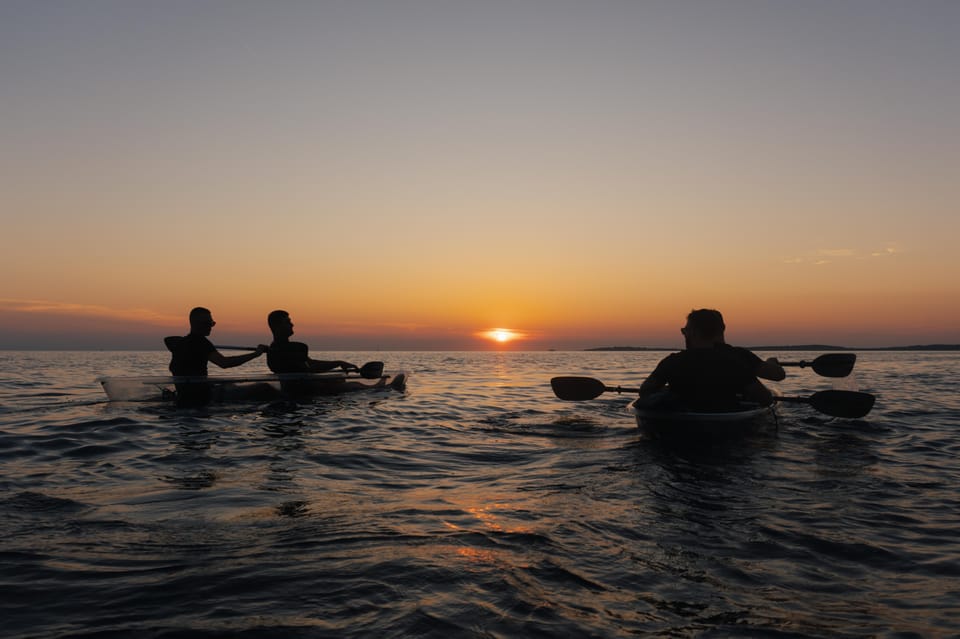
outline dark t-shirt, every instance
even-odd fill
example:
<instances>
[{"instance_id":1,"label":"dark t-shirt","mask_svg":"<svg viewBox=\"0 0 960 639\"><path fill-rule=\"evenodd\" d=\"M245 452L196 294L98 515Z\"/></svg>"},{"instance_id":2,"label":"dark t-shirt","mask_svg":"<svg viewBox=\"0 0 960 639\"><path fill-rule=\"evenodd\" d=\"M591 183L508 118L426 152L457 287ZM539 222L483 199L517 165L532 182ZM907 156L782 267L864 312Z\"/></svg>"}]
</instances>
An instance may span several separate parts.
<instances>
[{"instance_id":1,"label":"dark t-shirt","mask_svg":"<svg viewBox=\"0 0 960 639\"><path fill-rule=\"evenodd\" d=\"M216 350L214 346L205 336L190 334L180 339L171 350L172 356L169 368L172 374L176 376L206 376L208 358L210 353ZM211 389L207 383L176 383L178 406L185 407L201 406L210 401Z\"/></svg>"},{"instance_id":2,"label":"dark t-shirt","mask_svg":"<svg viewBox=\"0 0 960 639\"><path fill-rule=\"evenodd\" d=\"M180 339L172 350L172 356L169 368L172 374L178 376L207 376L207 365L209 354L216 349L206 336L190 334Z\"/></svg>"},{"instance_id":3,"label":"dark t-shirt","mask_svg":"<svg viewBox=\"0 0 960 639\"><path fill-rule=\"evenodd\" d=\"M308 363L308 348L306 344L297 342L289 342L281 343L273 342L267 355L267 365L273 373L301 373L310 371Z\"/></svg>"},{"instance_id":4,"label":"dark t-shirt","mask_svg":"<svg viewBox=\"0 0 960 639\"><path fill-rule=\"evenodd\" d=\"M669 355L660 362L652 375L660 377L666 381L670 393L678 398L684 405L696 410L723 410L733 408L748 385L758 380L755 373L762 361L758 356L746 349L723 344L711 348L691 349Z\"/></svg>"}]
</instances>

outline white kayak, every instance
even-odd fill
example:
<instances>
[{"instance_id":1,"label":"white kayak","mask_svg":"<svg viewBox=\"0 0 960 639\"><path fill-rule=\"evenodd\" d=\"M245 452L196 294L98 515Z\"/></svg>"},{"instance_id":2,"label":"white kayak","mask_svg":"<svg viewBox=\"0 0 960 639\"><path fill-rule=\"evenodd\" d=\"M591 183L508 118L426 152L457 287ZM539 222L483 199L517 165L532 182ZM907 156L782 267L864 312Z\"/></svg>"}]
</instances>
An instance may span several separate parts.
<instances>
[{"instance_id":1,"label":"white kayak","mask_svg":"<svg viewBox=\"0 0 960 639\"><path fill-rule=\"evenodd\" d=\"M652 437L676 439L689 443L697 443L698 441L723 439L741 436L761 430L775 422L776 416L773 406L763 406L753 403L743 402L731 410L715 412L704 412L685 410L672 410L644 405L640 400L635 400L628 405L628 409L633 413L641 431Z\"/></svg>"},{"instance_id":2,"label":"white kayak","mask_svg":"<svg viewBox=\"0 0 960 639\"><path fill-rule=\"evenodd\" d=\"M104 377L97 379L110 401L177 401L177 386L188 391L195 389L207 389L210 402L241 401L266 401L294 396L330 395L361 390L383 388L404 391L406 382L406 374L401 372L394 376L384 375L371 379L339 372L315 373L264 374L237 376L151 376L129 377Z\"/></svg>"}]
</instances>

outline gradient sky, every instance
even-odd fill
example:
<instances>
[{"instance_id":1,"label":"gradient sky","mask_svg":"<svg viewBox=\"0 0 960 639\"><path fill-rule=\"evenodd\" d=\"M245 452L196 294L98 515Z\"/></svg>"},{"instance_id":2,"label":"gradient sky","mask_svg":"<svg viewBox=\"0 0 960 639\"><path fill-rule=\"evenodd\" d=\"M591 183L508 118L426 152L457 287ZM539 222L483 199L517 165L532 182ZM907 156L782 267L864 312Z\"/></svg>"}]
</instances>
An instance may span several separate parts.
<instances>
[{"instance_id":1,"label":"gradient sky","mask_svg":"<svg viewBox=\"0 0 960 639\"><path fill-rule=\"evenodd\" d=\"M496 347L476 333L501 326L523 333L509 348L576 348L621 344L680 347L679 328L690 308L713 307L725 312L729 341L746 345L821 343L872 346L960 342L960 2L911 0L694 1L416 0L286 2L6 0L0 4L0 269L0 348L156 348L164 334L184 334L188 309L207 305L217 320L215 342L267 342L266 313L278 307L291 312L299 338L320 349L468 349Z\"/></svg>"}]
</instances>

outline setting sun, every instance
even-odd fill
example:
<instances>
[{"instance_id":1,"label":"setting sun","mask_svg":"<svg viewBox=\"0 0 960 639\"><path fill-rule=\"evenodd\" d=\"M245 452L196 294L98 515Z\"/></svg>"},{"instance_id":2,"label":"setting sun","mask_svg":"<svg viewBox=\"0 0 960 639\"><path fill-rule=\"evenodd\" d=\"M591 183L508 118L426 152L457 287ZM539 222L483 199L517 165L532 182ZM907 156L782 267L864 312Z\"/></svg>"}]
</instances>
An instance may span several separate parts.
<instances>
[{"instance_id":1,"label":"setting sun","mask_svg":"<svg viewBox=\"0 0 960 639\"><path fill-rule=\"evenodd\" d=\"M504 343L512 341L521 337L521 334L514 330L502 328L496 328L481 332L481 336L485 338L500 343Z\"/></svg>"}]
</instances>

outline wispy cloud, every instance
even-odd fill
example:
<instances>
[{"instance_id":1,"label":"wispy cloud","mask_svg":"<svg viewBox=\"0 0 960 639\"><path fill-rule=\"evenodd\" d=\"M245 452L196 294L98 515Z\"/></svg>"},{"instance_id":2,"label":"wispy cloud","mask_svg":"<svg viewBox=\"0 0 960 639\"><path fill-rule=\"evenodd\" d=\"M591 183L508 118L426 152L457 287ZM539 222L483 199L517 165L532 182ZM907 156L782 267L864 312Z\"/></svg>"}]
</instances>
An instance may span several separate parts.
<instances>
[{"instance_id":1,"label":"wispy cloud","mask_svg":"<svg viewBox=\"0 0 960 639\"><path fill-rule=\"evenodd\" d=\"M115 308L104 306L45 300L36 300L5 298L0 298L0 311L4 311L17 313L99 318L126 321L143 322L166 325L173 323L182 322L182 318L162 313L146 308Z\"/></svg>"},{"instance_id":2,"label":"wispy cloud","mask_svg":"<svg viewBox=\"0 0 960 639\"><path fill-rule=\"evenodd\" d=\"M782 259L784 264L802 264L823 265L841 261L852 260L883 259L903 253L902 249L892 243L884 248L871 250L866 252L850 248L828 248L818 249L804 256L789 256Z\"/></svg>"},{"instance_id":3,"label":"wispy cloud","mask_svg":"<svg viewBox=\"0 0 960 639\"><path fill-rule=\"evenodd\" d=\"M818 256L822 256L825 258L831 257L835 258L852 257L856 256L856 251L854 249L846 248L835 248L833 249L820 249L816 252Z\"/></svg>"}]
</instances>

